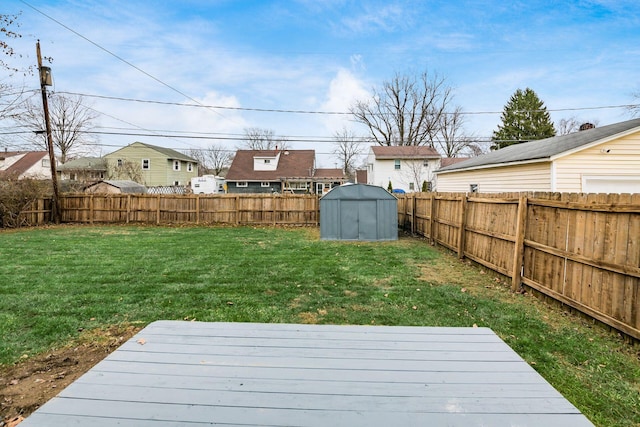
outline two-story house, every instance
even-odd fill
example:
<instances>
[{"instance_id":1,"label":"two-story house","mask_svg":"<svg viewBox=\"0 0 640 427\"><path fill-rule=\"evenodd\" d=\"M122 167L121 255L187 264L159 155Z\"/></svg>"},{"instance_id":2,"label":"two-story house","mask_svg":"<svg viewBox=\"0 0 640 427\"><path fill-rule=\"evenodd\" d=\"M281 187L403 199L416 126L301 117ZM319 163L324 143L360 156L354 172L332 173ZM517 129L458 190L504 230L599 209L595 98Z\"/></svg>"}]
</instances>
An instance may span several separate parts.
<instances>
[{"instance_id":1,"label":"two-story house","mask_svg":"<svg viewBox=\"0 0 640 427\"><path fill-rule=\"evenodd\" d=\"M107 168L111 171L131 165L139 168L142 184L149 186L187 186L191 179L198 176L198 160L172 149L152 145L140 142L135 142L129 145L104 156L107 161Z\"/></svg>"},{"instance_id":2,"label":"two-story house","mask_svg":"<svg viewBox=\"0 0 640 427\"><path fill-rule=\"evenodd\" d=\"M367 157L367 183L385 188L391 183L392 189L399 189L409 192L421 191L425 182L428 190L432 190L435 186L434 179L434 171L440 167L441 155L433 148L425 146L372 146Z\"/></svg>"},{"instance_id":3,"label":"two-story house","mask_svg":"<svg viewBox=\"0 0 640 427\"><path fill-rule=\"evenodd\" d=\"M321 194L326 192L334 186L339 185L346 182L347 178L342 170L332 169L315 169L315 150L238 150L226 176L227 193L288 193L299 194L316 193Z\"/></svg>"}]
</instances>

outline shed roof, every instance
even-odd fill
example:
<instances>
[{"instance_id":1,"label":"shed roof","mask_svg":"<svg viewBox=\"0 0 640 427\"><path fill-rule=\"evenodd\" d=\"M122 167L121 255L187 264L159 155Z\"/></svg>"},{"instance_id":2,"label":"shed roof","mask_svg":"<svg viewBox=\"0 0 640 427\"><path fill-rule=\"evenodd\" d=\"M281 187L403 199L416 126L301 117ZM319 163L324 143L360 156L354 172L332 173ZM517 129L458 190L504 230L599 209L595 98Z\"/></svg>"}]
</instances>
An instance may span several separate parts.
<instances>
[{"instance_id":1,"label":"shed roof","mask_svg":"<svg viewBox=\"0 0 640 427\"><path fill-rule=\"evenodd\" d=\"M87 188L93 187L103 183L114 187L120 189L122 193L146 193L146 187L139 183L133 181L127 180L104 180L92 184L86 187Z\"/></svg>"},{"instance_id":2,"label":"shed roof","mask_svg":"<svg viewBox=\"0 0 640 427\"><path fill-rule=\"evenodd\" d=\"M382 187L365 184L347 184L335 187L320 198L326 200L334 200L338 199L345 200L396 200L396 198Z\"/></svg>"},{"instance_id":3,"label":"shed roof","mask_svg":"<svg viewBox=\"0 0 640 427\"><path fill-rule=\"evenodd\" d=\"M237 150L236 154L232 163L226 176L226 181L275 181L284 178L311 178L313 173L315 154L315 150L281 150L277 169L272 171L254 170L254 157L275 157L279 152L275 150Z\"/></svg>"},{"instance_id":4,"label":"shed roof","mask_svg":"<svg viewBox=\"0 0 640 427\"><path fill-rule=\"evenodd\" d=\"M373 152L376 159L420 159L431 158L436 159L442 157L434 148L426 146L372 146L371 149Z\"/></svg>"},{"instance_id":5,"label":"shed roof","mask_svg":"<svg viewBox=\"0 0 640 427\"><path fill-rule=\"evenodd\" d=\"M605 142L613 138L632 133L640 130L640 118L630 120L609 125L580 131L565 135L559 136L512 145L465 161L441 168L437 173L459 170L466 170L505 164L536 161L549 161L554 157L579 149L585 148L591 144Z\"/></svg>"}]
</instances>

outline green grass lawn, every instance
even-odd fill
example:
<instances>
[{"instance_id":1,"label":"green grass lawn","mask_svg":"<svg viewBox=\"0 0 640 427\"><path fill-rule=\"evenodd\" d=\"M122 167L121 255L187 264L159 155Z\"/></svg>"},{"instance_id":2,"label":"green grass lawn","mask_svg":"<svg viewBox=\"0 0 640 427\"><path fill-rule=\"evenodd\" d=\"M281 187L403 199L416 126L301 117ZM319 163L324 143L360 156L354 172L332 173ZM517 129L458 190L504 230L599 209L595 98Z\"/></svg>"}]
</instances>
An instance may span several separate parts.
<instances>
[{"instance_id":1,"label":"green grass lawn","mask_svg":"<svg viewBox=\"0 0 640 427\"><path fill-rule=\"evenodd\" d=\"M578 318L547 307L529 295L513 294L498 278L433 248L420 239L403 238L396 242L372 243L320 241L314 229L120 227L61 227L0 232L0 363L6 365L78 339L80 332L122 323L146 324L157 319L179 319L216 321L451 326L489 326L598 426L632 426L640 424L640 366L637 351L615 336Z\"/></svg>"}]
</instances>

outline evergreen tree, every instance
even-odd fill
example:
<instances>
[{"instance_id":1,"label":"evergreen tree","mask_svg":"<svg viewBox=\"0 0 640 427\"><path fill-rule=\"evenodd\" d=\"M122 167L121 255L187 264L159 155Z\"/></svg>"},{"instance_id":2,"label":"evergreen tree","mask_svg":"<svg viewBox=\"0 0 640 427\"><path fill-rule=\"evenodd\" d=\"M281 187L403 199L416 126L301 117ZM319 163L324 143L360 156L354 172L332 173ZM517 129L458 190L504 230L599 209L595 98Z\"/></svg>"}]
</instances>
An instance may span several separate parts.
<instances>
[{"instance_id":1,"label":"evergreen tree","mask_svg":"<svg viewBox=\"0 0 640 427\"><path fill-rule=\"evenodd\" d=\"M498 126L497 130L493 132L491 149L496 150L507 146L532 140L542 139L555 136L556 131L544 104L533 90L527 87L524 91L519 88L511 97L505 107L501 116L502 124Z\"/></svg>"}]
</instances>

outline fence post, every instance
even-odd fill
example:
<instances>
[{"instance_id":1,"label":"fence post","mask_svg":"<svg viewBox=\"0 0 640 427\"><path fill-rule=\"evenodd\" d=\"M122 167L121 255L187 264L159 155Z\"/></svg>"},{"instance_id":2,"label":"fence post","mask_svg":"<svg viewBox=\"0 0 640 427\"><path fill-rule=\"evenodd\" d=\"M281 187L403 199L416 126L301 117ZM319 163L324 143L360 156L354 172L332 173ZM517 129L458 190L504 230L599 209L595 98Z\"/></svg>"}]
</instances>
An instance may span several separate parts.
<instances>
[{"instance_id":1,"label":"fence post","mask_svg":"<svg viewBox=\"0 0 640 427\"><path fill-rule=\"evenodd\" d=\"M462 196L461 203L461 210L460 225L458 247L458 258L460 259L464 258L465 233L466 229L466 219L467 203L468 197L466 193Z\"/></svg>"},{"instance_id":2,"label":"fence post","mask_svg":"<svg viewBox=\"0 0 640 427\"><path fill-rule=\"evenodd\" d=\"M512 271L512 282L511 287L514 292L518 290L521 285L522 279L522 272L524 253L524 242L526 223L527 201L527 197L522 195L519 199L518 205L516 229L514 253Z\"/></svg>"},{"instance_id":3,"label":"fence post","mask_svg":"<svg viewBox=\"0 0 640 427\"><path fill-rule=\"evenodd\" d=\"M126 221L127 225L130 221L131 207L131 196L129 193L127 196L127 206L126 217Z\"/></svg>"},{"instance_id":4,"label":"fence post","mask_svg":"<svg viewBox=\"0 0 640 427\"><path fill-rule=\"evenodd\" d=\"M420 194L418 193L413 193L412 201L411 222L411 232L412 236L415 232L416 214L416 208L417 194Z\"/></svg>"},{"instance_id":5,"label":"fence post","mask_svg":"<svg viewBox=\"0 0 640 427\"><path fill-rule=\"evenodd\" d=\"M94 195L92 194L90 195L89 204L90 204L89 209L89 222L92 226L93 225L94 219Z\"/></svg>"},{"instance_id":6,"label":"fence post","mask_svg":"<svg viewBox=\"0 0 640 427\"><path fill-rule=\"evenodd\" d=\"M157 219L156 221L158 226L160 223L160 215L161 211L160 207L161 203L161 198L159 193L157 196L157 212L156 210L157 215Z\"/></svg>"},{"instance_id":7,"label":"fence post","mask_svg":"<svg viewBox=\"0 0 640 427\"><path fill-rule=\"evenodd\" d=\"M196 224L199 224L200 220L200 194L196 195Z\"/></svg>"},{"instance_id":8,"label":"fence post","mask_svg":"<svg viewBox=\"0 0 640 427\"><path fill-rule=\"evenodd\" d=\"M236 194L235 199L235 223L237 226L240 222L240 218L239 201L240 196Z\"/></svg>"},{"instance_id":9,"label":"fence post","mask_svg":"<svg viewBox=\"0 0 640 427\"><path fill-rule=\"evenodd\" d=\"M437 228L436 225L435 216L437 211L436 208L436 200L435 193L431 193L430 219L430 227L429 236L431 245L436 245L436 240L435 233Z\"/></svg>"}]
</instances>

